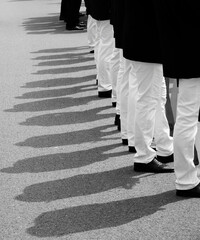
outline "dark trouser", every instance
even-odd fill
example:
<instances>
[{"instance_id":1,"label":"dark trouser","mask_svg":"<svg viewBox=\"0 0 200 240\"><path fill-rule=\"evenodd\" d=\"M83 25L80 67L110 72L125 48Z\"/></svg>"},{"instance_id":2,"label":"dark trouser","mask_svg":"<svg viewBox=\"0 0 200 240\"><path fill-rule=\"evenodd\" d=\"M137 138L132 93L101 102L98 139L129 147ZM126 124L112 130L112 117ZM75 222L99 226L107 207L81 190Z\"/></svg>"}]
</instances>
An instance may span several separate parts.
<instances>
[{"instance_id":1,"label":"dark trouser","mask_svg":"<svg viewBox=\"0 0 200 240\"><path fill-rule=\"evenodd\" d=\"M79 21L79 12L82 0L62 0L61 5L60 20L64 20L67 24L68 27L73 27L77 25Z\"/></svg>"}]
</instances>

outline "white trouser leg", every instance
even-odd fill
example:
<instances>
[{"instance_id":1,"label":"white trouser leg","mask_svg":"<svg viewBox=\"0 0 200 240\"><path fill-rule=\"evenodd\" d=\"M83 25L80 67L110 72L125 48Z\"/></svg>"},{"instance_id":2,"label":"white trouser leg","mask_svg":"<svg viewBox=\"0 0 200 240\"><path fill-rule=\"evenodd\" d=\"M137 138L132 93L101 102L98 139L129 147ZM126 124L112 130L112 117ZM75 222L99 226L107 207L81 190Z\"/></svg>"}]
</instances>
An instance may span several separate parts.
<instances>
[{"instance_id":1,"label":"white trouser leg","mask_svg":"<svg viewBox=\"0 0 200 240\"><path fill-rule=\"evenodd\" d=\"M172 154L173 152L173 139L170 135L170 130L168 121L166 117L165 107L166 101L166 85L165 78L163 77L161 89L160 94L160 99L158 102L156 111L155 122L155 128L154 135L157 153L157 155L162 156L168 156Z\"/></svg>"},{"instance_id":2,"label":"white trouser leg","mask_svg":"<svg viewBox=\"0 0 200 240\"><path fill-rule=\"evenodd\" d=\"M193 188L198 185L200 181L197 175L197 167L193 164L194 152L194 145L197 132L198 115L199 111L200 101L200 79L181 79L179 83L179 89L177 109L177 116L175 125L174 130L174 159L176 179L176 188L180 190L187 190Z\"/></svg>"},{"instance_id":3,"label":"white trouser leg","mask_svg":"<svg viewBox=\"0 0 200 240\"><path fill-rule=\"evenodd\" d=\"M96 66L97 74L96 79L98 79L98 52L100 40L100 33L99 29L97 25L98 21L93 18L89 15L88 18L90 21L89 25L91 26L92 25L91 29L89 26L88 32L89 30L88 34L88 38L90 38L91 43L94 47L94 58ZM89 42L89 39L88 40Z\"/></svg>"},{"instance_id":4,"label":"white trouser leg","mask_svg":"<svg viewBox=\"0 0 200 240\"><path fill-rule=\"evenodd\" d=\"M112 54L114 46L113 29L112 25L111 25L109 20L105 20L107 21L97 21L97 30L100 39L97 47L97 49L95 45L95 51L97 51L97 62L98 68L97 66L98 84L98 91L108 91L112 89L111 81L110 76L110 66L109 68L111 54Z\"/></svg>"},{"instance_id":5,"label":"white trouser leg","mask_svg":"<svg viewBox=\"0 0 200 240\"><path fill-rule=\"evenodd\" d=\"M128 144L130 146L135 146L135 110L137 97L138 87L137 79L136 78L136 74L133 68L131 68L129 75L129 87L128 102L127 119L127 126ZM130 63L131 65L131 60ZM128 59L127 61L129 61Z\"/></svg>"},{"instance_id":6,"label":"white trouser leg","mask_svg":"<svg viewBox=\"0 0 200 240\"><path fill-rule=\"evenodd\" d=\"M110 73L112 88L112 102L117 102L117 79L120 66L120 50L116 48L113 48L113 51L110 62Z\"/></svg>"},{"instance_id":7,"label":"white trouser leg","mask_svg":"<svg viewBox=\"0 0 200 240\"><path fill-rule=\"evenodd\" d=\"M117 84L116 88L117 96L116 113L116 114L120 115L120 105L121 99L120 101L121 95L120 91L121 87L121 82L123 78L124 72L124 60L123 56L122 51L123 50L119 49L120 55L120 63L117 79Z\"/></svg>"},{"instance_id":8,"label":"white trouser leg","mask_svg":"<svg viewBox=\"0 0 200 240\"><path fill-rule=\"evenodd\" d=\"M151 148L151 143L154 135L155 119L157 106L160 100L160 95L163 77L162 65L160 64L149 63L139 62L132 61L132 66L136 74L138 85L138 92L136 105L135 122L135 147L137 152L134 158L135 162L148 163L153 160L156 155L156 151Z\"/></svg>"},{"instance_id":9,"label":"white trouser leg","mask_svg":"<svg viewBox=\"0 0 200 240\"><path fill-rule=\"evenodd\" d=\"M120 111L121 129L121 138L123 139L127 139L127 118L128 102L128 98L129 80L129 75L131 68L130 62L125 59L124 58L123 64L124 62L124 72L123 77L121 81L120 98Z\"/></svg>"},{"instance_id":10,"label":"white trouser leg","mask_svg":"<svg viewBox=\"0 0 200 240\"><path fill-rule=\"evenodd\" d=\"M88 14L87 25L87 30L88 44L91 49L94 49L96 43L97 27L96 20L94 19L89 15Z\"/></svg>"}]
</instances>

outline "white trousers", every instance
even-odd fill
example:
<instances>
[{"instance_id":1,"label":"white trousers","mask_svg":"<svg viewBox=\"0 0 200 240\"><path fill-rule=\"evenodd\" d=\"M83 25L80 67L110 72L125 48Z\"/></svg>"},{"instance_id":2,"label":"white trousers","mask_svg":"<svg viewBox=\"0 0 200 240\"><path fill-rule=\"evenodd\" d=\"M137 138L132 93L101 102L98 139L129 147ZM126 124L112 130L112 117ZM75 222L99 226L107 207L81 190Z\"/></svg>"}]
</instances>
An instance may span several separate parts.
<instances>
[{"instance_id":1,"label":"white trousers","mask_svg":"<svg viewBox=\"0 0 200 240\"><path fill-rule=\"evenodd\" d=\"M135 146L135 120L136 104L138 89L138 85L137 81L136 74L130 60L125 60L128 61L131 68L129 72L129 80L128 78L129 83L128 96L128 100L127 119L127 127L128 145L131 146Z\"/></svg>"},{"instance_id":2,"label":"white trousers","mask_svg":"<svg viewBox=\"0 0 200 240\"><path fill-rule=\"evenodd\" d=\"M97 27L96 20L91 17L91 15L88 15L87 24L87 30L88 44L91 49L94 49L96 43Z\"/></svg>"},{"instance_id":3,"label":"white trousers","mask_svg":"<svg viewBox=\"0 0 200 240\"><path fill-rule=\"evenodd\" d=\"M165 80L163 76L163 70L161 64L148 63L132 61L131 65L135 74L138 86L138 91L136 104L135 111L135 147L137 152L134 158L134 162L147 163L153 160L156 155L156 151L150 147L154 136L155 139L157 154L161 156L167 156L173 154L173 140L170 136L170 131L168 123L165 112L166 94L166 89Z\"/></svg>"},{"instance_id":4,"label":"white trousers","mask_svg":"<svg viewBox=\"0 0 200 240\"><path fill-rule=\"evenodd\" d=\"M180 79L179 84L179 90L177 108L177 115L174 130L174 154L176 182L176 188L180 190L187 190L193 188L198 185L200 181L197 175L197 167L193 164L194 152L194 145L197 132L197 128L198 118L200 103L200 79Z\"/></svg>"},{"instance_id":5,"label":"white trousers","mask_svg":"<svg viewBox=\"0 0 200 240\"><path fill-rule=\"evenodd\" d=\"M116 110L116 114L120 115L120 111L121 97L121 85L124 74L124 59L121 48L119 51L120 55L120 64L118 73L117 78L117 84L116 89L117 99Z\"/></svg>"},{"instance_id":6,"label":"white trousers","mask_svg":"<svg viewBox=\"0 0 200 240\"><path fill-rule=\"evenodd\" d=\"M120 67L120 49L118 49L114 47L113 50L113 52L111 56L110 65L110 73L112 88L112 102L117 102L117 86L118 74Z\"/></svg>"},{"instance_id":7,"label":"white trousers","mask_svg":"<svg viewBox=\"0 0 200 240\"><path fill-rule=\"evenodd\" d=\"M113 26L111 25L109 20L104 20L106 21L96 21L97 27L97 36L96 40L97 44L95 44L95 49L96 55L97 61L96 59L97 65L98 86L98 91L108 91L112 89L110 73L110 64L111 56L113 51L114 45L113 30Z\"/></svg>"},{"instance_id":8,"label":"white trousers","mask_svg":"<svg viewBox=\"0 0 200 240\"><path fill-rule=\"evenodd\" d=\"M131 70L131 66L130 61L126 60L128 59L123 58L122 63L123 72L123 76L121 79L120 88L119 93L120 91L120 111L121 129L121 138L124 139L128 139L127 130L127 121L128 103L129 85L129 75Z\"/></svg>"}]
</instances>

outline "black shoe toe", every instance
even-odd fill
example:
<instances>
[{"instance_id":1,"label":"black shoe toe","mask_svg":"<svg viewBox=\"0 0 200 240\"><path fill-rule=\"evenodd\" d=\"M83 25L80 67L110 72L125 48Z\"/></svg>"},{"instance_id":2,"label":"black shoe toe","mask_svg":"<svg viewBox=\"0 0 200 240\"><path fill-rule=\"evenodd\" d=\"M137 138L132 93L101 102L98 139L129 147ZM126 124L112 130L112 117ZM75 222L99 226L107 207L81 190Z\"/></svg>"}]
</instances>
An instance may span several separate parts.
<instances>
[{"instance_id":1,"label":"black shoe toe","mask_svg":"<svg viewBox=\"0 0 200 240\"><path fill-rule=\"evenodd\" d=\"M161 156L157 155L157 160L162 163L167 163L174 162L174 154L172 154L168 156Z\"/></svg>"},{"instance_id":2,"label":"black shoe toe","mask_svg":"<svg viewBox=\"0 0 200 240\"><path fill-rule=\"evenodd\" d=\"M200 182L197 186L191 189L187 190L176 190L176 195L178 196L185 197L196 198L200 198Z\"/></svg>"},{"instance_id":3,"label":"black shoe toe","mask_svg":"<svg viewBox=\"0 0 200 240\"><path fill-rule=\"evenodd\" d=\"M136 153L137 152L135 147L134 146L130 146L128 147L129 151L129 152L134 153Z\"/></svg>"},{"instance_id":4,"label":"black shoe toe","mask_svg":"<svg viewBox=\"0 0 200 240\"><path fill-rule=\"evenodd\" d=\"M159 173L169 173L174 172L174 169L168 167L164 164L160 163L155 157L152 161L146 164L144 163L134 163L134 171L138 172L142 172Z\"/></svg>"},{"instance_id":5,"label":"black shoe toe","mask_svg":"<svg viewBox=\"0 0 200 240\"><path fill-rule=\"evenodd\" d=\"M75 31L79 31L84 30L84 28L78 25L76 26L67 26L66 24L66 30Z\"/></svg>"},{"instance_id":6,"label":"black shoe toe","mask_svg":"<svg viewBox=\"0 0 200 240\"><path fill-rule=\"evenodd\" d=\"M128 145L128 139L122 139L122 144L124 145Z\"/></svg>"},{"instance_id":7,"label":"black shoe toe","mask_svg":"<svg viewBox=\"0 0 200 240\"><path fill-rule=\"evenodd\" d=\"M98 97L101 98L111 98L112 96L112 90L107 90L109 91L99 91L98 93Z\"/></svg>"}]
</instances>

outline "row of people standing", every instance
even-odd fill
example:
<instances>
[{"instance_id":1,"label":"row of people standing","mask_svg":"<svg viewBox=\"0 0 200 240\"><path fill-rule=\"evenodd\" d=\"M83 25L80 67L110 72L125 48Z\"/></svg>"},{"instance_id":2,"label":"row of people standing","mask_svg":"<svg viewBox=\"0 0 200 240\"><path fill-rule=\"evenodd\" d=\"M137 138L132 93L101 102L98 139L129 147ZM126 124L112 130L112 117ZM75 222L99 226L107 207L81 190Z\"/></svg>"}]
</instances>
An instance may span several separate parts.
<instances>
[{"instance_id":1,"label":"row of people standing","mask_svg":"<svg viewBox=\"0 0 200 240\"><path fill-rule=\"evenodd\" d=\"M197 129L198 116L200 101L200 70L197 58L200 54L199 37L197 33L200 26L198 19L198 6L185 0L180 1L176 0L150 0L146 1L136 0L87 0L88 22L88 34L91 44L94 48L98 83L98 97L112 97L113 106L116 106L116 120L120 118L122 143L129 145L129 151L135 153L133 157L135 172L146 172L163 173L175 171L176 179L176 194L180 196L193 197L200 197L200 181L197 167L194 163L194 148ZM170 135L170 131L165 111L166 97L166 86L165 77L178 79L179 87L177 115L173 139ZM175 168L171 168L166 164L174 161ZM151 147L153 141L155 146Z\"/></svg>"}]
</instances>

